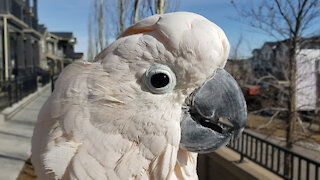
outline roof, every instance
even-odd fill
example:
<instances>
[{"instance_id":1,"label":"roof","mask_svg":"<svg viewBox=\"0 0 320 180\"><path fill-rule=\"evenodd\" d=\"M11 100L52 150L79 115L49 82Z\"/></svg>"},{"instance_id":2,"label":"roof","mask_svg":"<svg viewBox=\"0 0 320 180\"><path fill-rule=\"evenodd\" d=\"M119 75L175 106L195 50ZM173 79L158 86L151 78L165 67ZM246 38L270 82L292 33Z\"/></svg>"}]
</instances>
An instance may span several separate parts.
<instances>
[{"instance_id":1,"label":"roof","mask_svg":"<svg viewBox=\"0 0 320 180\"><path fill-rule=\"evenodd\" d=\"M311 37L306 37L308 38L301 37L298 39L298 43L300 43L301 47L302 48L309 44L309 43L320 44L320 36L313 36ZM261 48L260 50L263 49L264 46L268 46L272 48L272 49L277 48L282 44L287 45L289 44L290 40L291 39L285 39L285 40L273 42L265 42ZM255 49L251 52L255 52L253 51L258 50L260 49Z\"/></svg>"},{"instance_id":2,"label":"roof","mask_svg":"<svg viewBox=\"0 0 320 180\"><path fill-rule=\"evenodd\" d=\"M38 27L38 31L42 34L44 34L47 29L47 27L43 24L39 24Z\"/></svg>"},{"instance_id":3,"label":"roof","mask_svg":"<svg viewBox=\"0 0 320 180\"><path fill-rule=\"evenodd\" d=\"M81 59L83 57L83 53L82 53L77 52L73 54L73 58L76 59Z\"/></svg>"},{"instance_id":4,"label":"roof","mask_svg":"<svg viewBox=\"0 0 320 180\"><path fill-rule=\"evenodd\" d=\"M73 33L71 32L49 32L63 39L70 39L74 38L73 35Z\"/></svg>"},{"instance_id":5,"label":"roof","mask_svg":"<svg viewBox=\"0 0 320 180\"><path fill-rule=\"evenodd\" d=\"M268 46L273 47L275 45L279 44L279 42L265 42L264 45L270 45Z\"/></svg>"},{"instance_id":6,"label":"roof","mask_svg":"<svg viewBox=\"0 0 320 180\"><path fill-rule=\"evenodd\" d=\"M262 50L260 49L254 49L253 48L252 53L256 51L259 52Z\"/></svg>"},{"instance_id":7,"label":"roof","mask_svg":"<svg viewBox=\"0 0 320 180\"><path fill-rule=\"evenodd\" d=\"M229 58L228 61L242 62L248 61L252 60L249 58L231 58L233 59Z\"/></svg>"},{"instance_id":8,"label":"roof","mask_svg":"<svg viewBox=\"0 0 320 180\"><path fill-rule=\"evenodd\" d=\"M304 40L320 40L320 36L311 36L313 37L304 38Z\"/></svg>"},{"instance_id":9,"label":"roof","mask_svg":"<svg viewBox=\"0 0 320 180\"><path fill-rule=\"evenodd\" d=\"M272 49L274 49L278 47L282 42L283 44L283 41L278 41L274 42L265 42L261 48L262 49L267 46L268 46Z\"/></svg>"}]
</instances>

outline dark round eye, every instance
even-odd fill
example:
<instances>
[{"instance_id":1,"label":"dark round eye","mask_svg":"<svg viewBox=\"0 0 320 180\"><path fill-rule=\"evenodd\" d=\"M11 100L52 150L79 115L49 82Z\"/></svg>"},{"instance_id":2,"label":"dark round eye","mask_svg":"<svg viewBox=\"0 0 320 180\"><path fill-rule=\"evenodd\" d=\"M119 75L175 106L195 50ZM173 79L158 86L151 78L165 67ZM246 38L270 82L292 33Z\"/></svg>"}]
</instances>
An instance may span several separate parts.
<instances>
[{"instance_id":1,"label":"dark round eye","mask_svg":"<svg viewBox=\"0 0 320 180\"><path fill-rule=\"evenodd\" d=\"M167 86L169 84L170 80L167 74L163 73L156 73L158 74L154 74L151 78L151 84L156 88L161 88Z\"/></svg>"},{"instance_id":2,"label":"dark round eye","mask_svg":"<svg viewBox=\"0 0 320 180\"><path fill-rule=\"evenodd\" d=\"M176 85L176 77L175 75L168 66L160 64L154 64L150 66L150 67L146 72L144 78L144 82L147 87L150 91L151 92L155 94L162 94L171 92L175 87Z\"/></svg>"}]
</instances>

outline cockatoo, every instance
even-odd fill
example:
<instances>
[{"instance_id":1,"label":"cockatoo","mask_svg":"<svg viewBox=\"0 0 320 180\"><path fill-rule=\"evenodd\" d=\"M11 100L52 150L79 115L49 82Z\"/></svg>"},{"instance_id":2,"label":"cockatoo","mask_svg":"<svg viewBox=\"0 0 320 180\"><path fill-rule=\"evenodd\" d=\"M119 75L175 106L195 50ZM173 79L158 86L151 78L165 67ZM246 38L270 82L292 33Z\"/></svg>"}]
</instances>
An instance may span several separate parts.
<instances>
[{"instance_id":1,"label":"cockatoo","mask_svg":"<svg viewBox=\"0 0 320 180\"><path fill-rule=\"evenodd\" d=\"M211 152L222 146L227 144L232 136L238 136L242 131L246 121L246 105L241 91L234 80L223 68L226 63L229 51L229 43L225 34L217 25L197 14L185 12L177 12L148 17L127 29L118 39L100 53L92 63L86 62L77 62L65 68L56 83L55 89L40 111L32 140L32 162L39 179L92 179L97 180L160 179L197 179L196 167L197 153ZM228 129L220 127L218 121L220 117L228 118L233 127Z\"/></svg>"}]
</instances>

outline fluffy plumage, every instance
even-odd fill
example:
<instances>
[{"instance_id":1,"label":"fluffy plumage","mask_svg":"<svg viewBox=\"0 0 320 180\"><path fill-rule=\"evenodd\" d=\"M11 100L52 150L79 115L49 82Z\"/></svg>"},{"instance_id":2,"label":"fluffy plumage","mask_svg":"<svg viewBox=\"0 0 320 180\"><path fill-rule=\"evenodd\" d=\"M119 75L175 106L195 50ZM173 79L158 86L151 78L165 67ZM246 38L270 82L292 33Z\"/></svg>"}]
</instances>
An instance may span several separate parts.
<instances>
[{"instance_id":1,"label":"fluffy plumage","mask_svg":"<svg viewBox=\"0 0 320 180\"><path fill-rule=\"evenodd\" d=\"M216 69L225 65L229 51L229 43L223 31L217 26L203 17L192 13L180 12L153 16L139 22L123 33L121 37L98 55L93 63L83 62L78 62L68 66L60 76L56 84L56 88L41 110L32 141L32 161L39 179L124 179L197 179L196 168L196 162L197 154L179 148L181 132L180 125L183 104L190 93L203 84L213 73ZM177 80L175 88L171 91L163 94L153 94L146 86L143 79L147 70L154 64L160 64L165 65L171 69L175 75Z\"/></svg>"}]
</instances>

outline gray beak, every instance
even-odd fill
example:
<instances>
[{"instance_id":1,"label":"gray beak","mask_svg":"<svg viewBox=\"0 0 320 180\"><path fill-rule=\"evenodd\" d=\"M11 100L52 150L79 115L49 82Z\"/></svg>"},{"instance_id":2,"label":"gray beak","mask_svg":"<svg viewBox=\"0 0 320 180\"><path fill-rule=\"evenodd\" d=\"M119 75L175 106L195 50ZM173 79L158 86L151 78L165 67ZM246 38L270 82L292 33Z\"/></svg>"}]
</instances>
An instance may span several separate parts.
<instances>
[{"instance_id":1,"label":"gray beak","mask_svg":"<svg viewBox=\"0 0 320 180\"><path fill-rule=\"evenodd\" d=\"M245 100L241 90L237 83L229 73L222 69L217 69L216 73L209 80L205 82L203 86L196 90L189 96L187 104L189 108L183 109L181 125L181 136L180 147L190 152L205 153L212 152L222 146L226 145L231 140L232 134L236 139L240 136L246 123L247 113ZM232 128L223 128L218 122L220 118L227 118L232 125Z\"/></svg>"}]
</instances>

